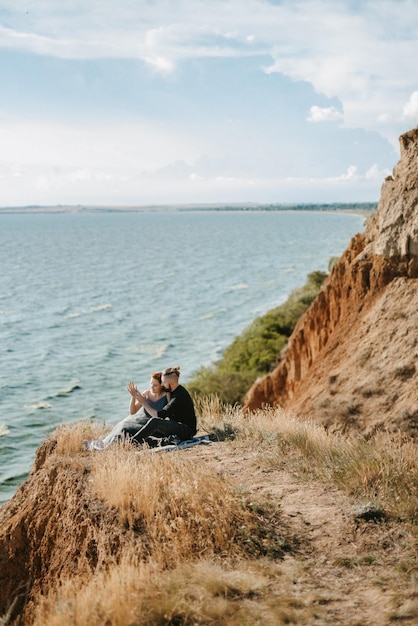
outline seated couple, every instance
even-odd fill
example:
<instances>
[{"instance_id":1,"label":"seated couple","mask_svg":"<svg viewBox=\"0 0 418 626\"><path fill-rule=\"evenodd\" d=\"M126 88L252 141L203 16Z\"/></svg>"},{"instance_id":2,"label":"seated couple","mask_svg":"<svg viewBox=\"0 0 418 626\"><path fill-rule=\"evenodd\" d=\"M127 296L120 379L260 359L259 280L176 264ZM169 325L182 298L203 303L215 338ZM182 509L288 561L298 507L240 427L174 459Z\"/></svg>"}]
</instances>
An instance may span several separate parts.
<instances>
[{"instance_id":1,"label":"seated couple","mask_svg":"<svg viewBox=\"0 0 418 626\"><path fill-rule=\"evenodd\" d=\"M180 367L176 366L163 371L151 374L150 389L141 393L131 381L126 387L131 395L131 400L129 409L130 415L115 425L109 434L96 440L84 441L82 446L87 450L106 450L113 442L130 441L140 444L146 442L149 437L164 437L175 436L181 441L191 439L196 433L197 428L195 411L192 399L187 390L179 383Z\"/></svg>"}]
</instances>

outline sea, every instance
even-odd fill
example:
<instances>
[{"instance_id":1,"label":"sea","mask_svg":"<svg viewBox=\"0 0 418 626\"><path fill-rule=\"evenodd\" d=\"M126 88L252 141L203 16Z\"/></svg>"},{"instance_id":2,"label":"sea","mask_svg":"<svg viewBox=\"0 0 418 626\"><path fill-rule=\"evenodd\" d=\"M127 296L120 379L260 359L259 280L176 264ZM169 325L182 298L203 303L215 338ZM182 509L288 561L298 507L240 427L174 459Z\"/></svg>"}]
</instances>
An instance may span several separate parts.
<instances>
[{"instance_id":1,"label":"sea","mask_svg":"<svg viewBox=\"0 0 418 626\"><path fill-rule=\"evenodd\" d=\"M235 210L190 210L91 211L0 214L0 504L8 501L30 472L38 445L61 424L97 420L111 426L127 415L130 397L125 387L131 379L142 389L148 388L150 373L170 366L181 365L181 381L185 386L199 368L215 362L230 343L258 316L284 302L291 291L305 283L308 272L328 269L330 259L341 254L355 233L364 231L364 218L356 214L319 211Z\"/></svg>"}]
</instances>

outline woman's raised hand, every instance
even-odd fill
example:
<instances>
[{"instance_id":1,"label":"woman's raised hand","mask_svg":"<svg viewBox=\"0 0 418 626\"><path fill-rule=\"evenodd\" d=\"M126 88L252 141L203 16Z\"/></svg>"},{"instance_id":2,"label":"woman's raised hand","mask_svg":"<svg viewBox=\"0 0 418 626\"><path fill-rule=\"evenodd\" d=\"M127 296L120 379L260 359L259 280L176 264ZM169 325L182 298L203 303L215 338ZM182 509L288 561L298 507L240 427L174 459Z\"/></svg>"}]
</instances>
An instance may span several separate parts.
<instances>
[{"instance_id":1,"label":"woman's raised hand","mask_svg":"<svg viewBox=\"0 0 418 626\"><path fill-rule=\"evenodd\" d=\"M138 394L138 390L135 384L131 381L130 381L127 386L127 389L130 394L131 394L134 398L137 392Z\"/></svg>"}]
</instances>

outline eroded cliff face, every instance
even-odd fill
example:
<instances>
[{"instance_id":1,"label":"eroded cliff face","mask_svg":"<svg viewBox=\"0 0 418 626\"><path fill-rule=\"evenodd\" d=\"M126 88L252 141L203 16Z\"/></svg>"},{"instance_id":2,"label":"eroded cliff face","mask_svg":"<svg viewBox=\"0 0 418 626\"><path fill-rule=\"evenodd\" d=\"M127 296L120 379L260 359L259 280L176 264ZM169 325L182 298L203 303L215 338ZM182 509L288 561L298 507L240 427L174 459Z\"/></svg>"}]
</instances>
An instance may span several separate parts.
<instances>
[{"instance_id":1,"label":"eroded cliff face","mask_svg":"<svg viewBox=\"0 0 418 626\"><path fill-rule=\"evenodd\" d=\"M265 405L281 406L299 415L314 418L333 430L357 430L366 434L380 428L405 430L412 434L418 434L418 377L416 365L418 356L418 128L400 136L401 157L391 176L384 181L378 209L367 225L365 232L353 238L348 248L336 264L313 304L299 321L275 370L255 383L247 394L245 408L252 411Z\"/></svg>"},{"instance_id":2,"label":"eroded cliff face","mask_svg":"<svg viewBox=\"0 0 418 626\"><path fill-rule=\"evenodd\" d=\"M7 624L32 624L34 606L31 599L38 594L46 595L61 577L88 575L95 571L101 558L117 557L133 541L132 534L120 525L117 514L91 495L89 481L88 462L83 468L83 462L73 455L66 457L55 454L55 440L47 439L38 450L30 478L21 485L12 499L0 508L0 613L2 617L9 611Z\"/></svg>"}]
</instances>

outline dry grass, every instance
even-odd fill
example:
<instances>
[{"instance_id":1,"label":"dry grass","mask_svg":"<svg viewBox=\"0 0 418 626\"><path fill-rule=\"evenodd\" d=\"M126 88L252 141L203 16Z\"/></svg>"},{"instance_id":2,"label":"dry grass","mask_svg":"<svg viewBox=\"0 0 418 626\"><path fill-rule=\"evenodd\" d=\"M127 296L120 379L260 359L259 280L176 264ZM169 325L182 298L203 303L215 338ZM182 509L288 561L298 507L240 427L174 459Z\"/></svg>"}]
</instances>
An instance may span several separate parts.
<instances>
[{"instance_id":1,"label":"dry grass","mask_svg":"<svg viewBox=\"0 0 418 626\"><path fill-rule=\"evenodd\" d=\"M317 423L291 415L279 408L258 411L245 417L240 408L222 404L216 396L202 401L197 401L201 431L210 433L213 440L230 441L233 446L257 446L260 452L260 461L270 468L281 464L286 457L292 468L300 474L331 482L362 501L372 502L381 507L391 516L414 522L418 516L418 461L417 444L400 433L381 432L367 439L360 435L347 436L329 432ZM80 434L68 428L63 446L80 449ZM137 500L143 500L142 493L138 489L154 490L154 478L150 473L151 480L147 488L144 483L141 488L132 486L133 490L137 489ZM210 489L223 488L217 477ZM90 427L95 429L96 434L100 434L100 428L97 424ZM86 438L86 425L81 425L83 437ZM129 463L133 460L129 454L125 462ZM128 489L128 502L133 500ZM115 472L112 481L117 480ZM201 481L201 491L205 490Z\"/></svg>"},{"instance_id":2,"label":"dry grass","mask_svg":"<svg viewBox=\"0 0 418 626\"><path fill-rule=\"evenodd\" d=\"M216 396L202 401L197 401L201 432L210 433L213 440L228 441L235 447L256 446L260 453L260 462L271 468L281 465L285 458L288 466L301 475L331 482L362 501L373 502L393 517L414 522L418 516L418 456L416 443L399 433L380 432L367 439L359 435L347 436L329 432L317 423L291 415L278 408L258 411L245 417L240 408L222 404ZM139 464L136 455L131 455L129 447L123 455L120 446L106 452L106 463L99 462L93 464L97 492L125 515L131 525L136 517L146 520L156 515L154 508L160 502L177 518L182 517L186 508L191 507L197 518L205 517L207 510L215 510L220 501L228 506L235 501L228 486L218 477L209 477L201 473L202 468L188 467L184 459L142 455ZM103 425L83 423L74 426L63 426L58 431L57 452L74 454L79 451L82 439L98 437L103 431ZM214 545L218 545L217 530L210 533L214 538ZM236 513L228 510L228 514L234 521ZM194 478L190 481L182 479L188 474ZM218 520L213 524L223 526L225 522ZM149 511L143 510L144 506L149 507Z\"/></svg>"},{"instance_id":3,"label":"dry grass","mask_svg":"<svg viewBox=\"0 0 418 626\"><path fill-rule=\"evenodd\" d=\"M315 612L315 605L311 606L310 597L304 602L297 598L291 588L293 584L291 580L284 580L279 565L264 561L240 562L233 569L205 560L191 564L180 564L176 569L162 572L150 564L132 563L126 560L107 572L102 572L80 588L78 581L66 581L59 590L42 599L38 609L34 626L100 626L148 626L179 625L190 626L202 624L237 626L243 625L280 626L287 624L311 625ZM276 596L271 593L278 579L284 583L283 591Z\"/></svg>"},{"instance_id":4,"label":"dry grass","mask_svg":"<svg viewBox=\"0 0 418 626\"><path fill-rule=\"evenodd\" d=\"M362 501L370 501L383 508L390 515L401 520L415 522L418 516L418 448L416 442L399 433L381 432L367 439L360 435L347 436L329 432L320 424L288 414L280 408L262 410L245 417L240 409L229 409L224 419L221 412L204 415L204 429L217 433L220 439L232 439L235 446L257 446L260 452L260 462L270 467L281 466L285 460L286 465L303 476L319 479L333 484Z\"/></svg>"},{"instance_id":5,"label":"dry grass","mask_svg":"<svg viewBox=\"0 0 418 626\"><path fill-rule=\"evenodd\" d=\"M226 478L208 473L206 467L196 465L183 456L164 453L155 453L145 448L140 452L134 452L130 446L116 446L93 456L91 463L91 482L93 490L108 506L118 509L122 519L132 528L140 531L147 539L147 550L158 563L171 566L182 560L215 554L232 556L241 552L243 547L242 540L254 532L255 518L245 506L245 501L235 491Z\"/></svg>"},{"instance_id":6,"label":"dry grass","mask_svg":"<svg viewBox=\"0 0 418 626\"><path fill-rule=\"evenodd\" d=\"M123 526L138 538L137 550L129 550L118 563L109 556L90 578L62 580L56 589L38 599L35 626L139 626L220 624L239 625L327 624L326 611L318 608L334 600L324 592L311 590L302 595L295 593L295 582L307 575L307 567L296 559L292 568L285 570L278 559L284 539L280 536L279 511L270 516L275 522L268 528L268 510L255 499L251 504L229 478L209 470L207 463L197 464L182 454L154 453L144 447L140 450L120 444L100 453L81 453L82 439L97 437L104 429L99 425L82 423L72 427L62 426L56 433L56 454L85 456L89 464L89 483L92 494L117 512ZM416 522L418 510L418 464L416 444L398 435L380 433L371 438L333 434L309 420L301 420L278 409L267 409L245 417L239 408L223 406L215 397L198 404L202 432L209 432L213 440L223 441L228 450L244 454L249 449L258 451L258 467L269 473L284 467L302 480L319 480L345 491L359 502L371 502L382 509L394 524L404 521ZM393 611L393 620L415 615L417 598L412 590L418 581L418 569L413 553L405 550L396 573L407 580L405 598L399 590L399 608ZM333 567L357 572L357 568L379 566L379 559L370 547L368 552L335 557Z\"/></svg>"},{"instance_id":7,"label":"dry grass","mask_svg":"<svg viewBox=\"0 0 418 626\"><path fill-rule=\"evenodd\" d=\"M106 432L105 425L95 421L86 420L73 424L64 424L57 428L51 437L56 441L56 452L61 455L74 455L80 452L83 440L96 439Z\"/></svg>"}]
</instances>

